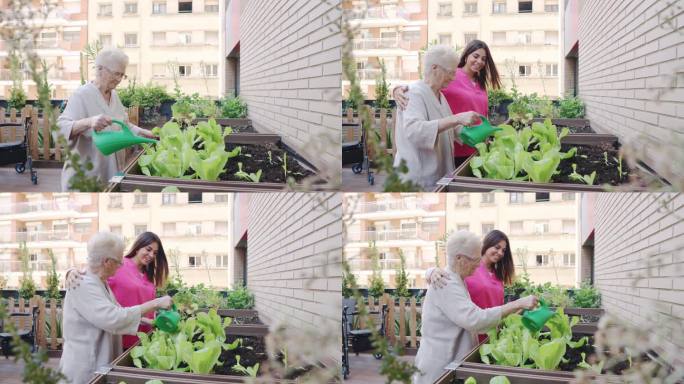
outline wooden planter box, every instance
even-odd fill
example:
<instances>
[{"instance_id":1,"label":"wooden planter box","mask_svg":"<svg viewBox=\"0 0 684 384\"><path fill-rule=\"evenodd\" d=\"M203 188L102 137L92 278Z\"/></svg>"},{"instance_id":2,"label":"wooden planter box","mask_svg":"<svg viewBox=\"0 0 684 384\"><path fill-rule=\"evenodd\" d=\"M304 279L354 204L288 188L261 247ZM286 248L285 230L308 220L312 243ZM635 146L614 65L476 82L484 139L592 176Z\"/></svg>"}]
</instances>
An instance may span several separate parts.
<instances>
[{"instance_id":1,"label":"wooden planter box","mask_svg":"<svg viewBox=\"0 0 684 384\"><path fill-rule=\"evenodd\" d=\"M474 177L470 164L470 160L477 155L475 153L452 173L439 180L433 192L488 192L495 190L510 192L557 192L561 191L576 192L600 192L605 191L604 186L569 183L539 183L524 181L500 180ZM570 134L561 140L562 144L589 145L603 143L613 143L618 140L614 135L594 134ZM655 176L664 184L668 183L642 164L636 164L633 170L640 174ZM648 187L633 187L631 191L648 191Z\"/></svg>"},{"instance_id":2,"label":"wooden planter box","mask_svg":"<svg viewBox=\"0 0 684 384\"><path fill-rule=\"evenodd\" d=\"M208 181L196 179L191 180L153 176L147 176L142 173L138 164L138 159L144 152L140 152L133 158L123 170L124 176L121 180L112 179L104 192L131 192L137 190L144 192L160 192L164 187L174 186L183 192L259 192L282 191L287 185L283 183L275 183L261 182L257 183L241 181ZM236 144L254 144L279 143L281 138L277 135L247 134L240 135L236 134L227 136L225 141ZM285 145L284 149L304 167L314 172L318 171L315 167ZM329 188L324 185L317 188L319 190L328 190Z\"/></svg>"}]
</instances>

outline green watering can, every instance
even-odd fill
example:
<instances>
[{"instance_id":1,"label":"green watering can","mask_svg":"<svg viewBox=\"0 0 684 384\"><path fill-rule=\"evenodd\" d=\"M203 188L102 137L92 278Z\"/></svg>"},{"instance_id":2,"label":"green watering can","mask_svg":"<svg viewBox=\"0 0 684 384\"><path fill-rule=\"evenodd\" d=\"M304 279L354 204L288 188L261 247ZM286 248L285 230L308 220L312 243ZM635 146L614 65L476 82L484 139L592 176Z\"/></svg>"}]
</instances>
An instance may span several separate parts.
<instances>
[{"instance_id":1,"label":"green watering can","mask_svg":"<svg viewBox=\"0 0 684 384\"><path fill-rule=\"evenodd\" d=\"M460 137L463 143L469 146L474 147L475 145L484 141L495 132L501 130L501 128L493 127L485 116L481 115L480 114L481 124L473 127L466 126L461 130Z\"/></svg>"},{"instance_id":2,"label":"green watering can","mask_svg":"<svg viewBox=\"0 0 684 384\"><path fill-rule=\"evenodd\" d=\"M547 321L557 313L549 308L547 304L544 300L540 299L540 304L539 308L534 310L524 311L522 318L522 324L528 329L533 332L537 332L541 330L544 326Z\"/></svg>"},{"instance_id":3,"label":"green watering can","mask_svg":"<svg viewBox=\"0 0 684 384\"><path fill-rule=\"evenodd\" d=\"M93 141L102 154L109 155L124 148L137 144L146 143L156 143L156 140L137 136L132 133L124 122L119 120L113 119L112 122L121 126L121 131L105 131L99 132L93 131Z\"/></svg>"},{"instance_id":4,"label":"green watering can","mask_svg":"<svg viewBox=\"0 0 684 384\"><path fill-rule=\"evenodd\" d=\"M174 303L171 310L160 310L153 323L154 326L159 329L168 333L174 333L178 332L179 324L181 316L177 309Z\"/></svg>"}]
</instances>

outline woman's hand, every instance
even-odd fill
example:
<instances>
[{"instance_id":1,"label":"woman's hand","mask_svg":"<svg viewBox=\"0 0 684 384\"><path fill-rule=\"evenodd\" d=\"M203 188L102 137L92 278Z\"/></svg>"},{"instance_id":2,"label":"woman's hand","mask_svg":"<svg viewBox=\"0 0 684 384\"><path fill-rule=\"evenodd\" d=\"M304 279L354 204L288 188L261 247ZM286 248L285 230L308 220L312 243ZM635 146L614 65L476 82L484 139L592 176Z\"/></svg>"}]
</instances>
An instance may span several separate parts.
<instances>
[{"instance_id":1,"label":"woman's hand","mask_svg":"<svg viewBox=\"0 0 684 384\"><path fill-rule=\"evenodd\" d=\"M525 309L530 310L536 308L538 304L538 300L536 296L532 295L531 295L519 299L515 301L518 305L519 309Z\"/></svg>"},{"instance_id":2,"label":"woman's hand","mask_svg":"<svg viewBox=\"0 0 684 384\"><path fill-rule=\"evenodd\" d=\"M67 291L75 288L79 286L85 274L85 270L78 270L74 268L68 270L65 279L65 288Z\"/></svg>"},{"instance_id":3,"label":"woman's hand","mask_svg":"<svg viewBox=\"0 0 684 384\"><path fill-rule=\"evenodd\" d=\"M431 273L427 277L427 282L429 286L439 289L445 287L448 282L450 278L447 272L440 268L435 268L431 270Z\"/></svg>"},{"instance_id":4,"label":"woman's hand","mask_svg":"<svg viewBox=\"0 0 684 384\"><path fill-rule=\"evenodd\" d=\"M155 299L156 303L155 304L157 308L166 309L170 308L172 304L172 300L170 296L167 295L162 297Z\"/></svg>"},{"instance_id":5,"label":"woman's hand","mask_svg":"<svg viewBox=\"0 0 684 384\"><path fill-rule=\"evenodd\" d=\"M469 112L464 112L454 115L455 119L458 123L458 124L466 126L471 126L475 124L476 123L480 122L480 116L478 113L471 111L467 111Z\"/></svg>"},{"instance_id":6,"label":"woman's hand","mask_svg":"<svg viewBox=\"0 0 684 384\"><path fill-rule=\"evenodd\" d=\"M142 317L141 319L141 323L151 326L155 325L153 320L146 317Z\"/></svg>"},{"instance_id":7,"label":"woman's hand","mask_svg":"<svg viewBox=\"0 0 684 384\"><path fill-rule=\"evenodd\" d=\"M152 139L157 139L157 137L150 131L146 129L141 128L138 132L138 136L139 136Z\"/></svg>"},{"instance_id":8,"label":"woman's hand","mask_svg":"<svg viewBox=\"0 0 684 384\"><path fill-rule=\"evenodd\" d=\"M399 86L394 88L393 93L393 97L395 100L398 106L402 111L405 110L408 104L409 100L405 93L407 93L409 89L407 85L403 85L405 86Z\"/></svg>"},{"instance_id":9,"label":"woman's hand","mask_svg":"<svg viewBox=\"0 0 684 384\"><path fill-rule=\"evenodd\" d=\"M98 132L104 129L108 126L112 124L112 118L108 116L101 114L100 114L90 118L90 128L93 130Z\"/></svg>"}]
</instances>

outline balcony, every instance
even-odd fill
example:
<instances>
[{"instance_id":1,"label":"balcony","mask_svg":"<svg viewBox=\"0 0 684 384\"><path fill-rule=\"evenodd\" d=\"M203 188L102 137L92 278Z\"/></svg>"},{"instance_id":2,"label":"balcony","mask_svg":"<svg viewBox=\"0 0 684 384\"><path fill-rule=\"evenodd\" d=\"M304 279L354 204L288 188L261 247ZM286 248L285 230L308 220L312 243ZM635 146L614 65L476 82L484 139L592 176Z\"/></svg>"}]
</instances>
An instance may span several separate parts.
<instances>
[{"instance_id":1,"label":"balcony","mask_svg":"<svg viewBox=\"0 0 684 384\"><path fill-rule=\"evenodd\" d=\"M348 234L347 240L350 242L372 242L395 241L435 241L440 238L440 234L433 232L429 232L416 229L393 229L389 230L369 231L353 232Z\"/></svg>"},{"instance_id":2,"label":"balcony","mask_svg":"<svg viewBox=\"0 0 684 384\"><path fill-rule=\"evenodd\" d=\"M73 243L83 243L87 241L90 235L89 233L83 233L65 230L61 230L59 231L35 231L7 232L0 235L0 247L5 246L11 248L17 248L18 244L24 242L35 247L40 246L41 244L36 244L37 243L50 243L48 245L52 245L58 243L68 242ZM44 246L47 244L42 244Z\"/></svg>"},{"instance_id":3,"label":"balcony","mask_svg":"<svg viewBox=\"0 0 684 384\"><path fill-rule=\"evenodd\" d=\"M5 273L18 273L22 272L21 260L0 260L0 272ZM29 262L29 268L34 272L47 272L52 270L52 264L50 260L43 260L41 261L33 261ZM62 276L64 271L71 267L64 260L60 261L58 256L57 261L56 269L58 273L62 272ZM38 276L34 276L34 280L35 278Z\"/></svg>"},{"instance_id":4,"label":"balcony","mask_svg":"<svg viewBox=\"0 0 684 384\"><path fill-rule=\"evenodd\" d=\"M408 81L415 80L419 80L418 72L414 72L395 70L387 70L386 73L386 79L392 79ZM375 68L365 68L363 69L357 69L357 75L359 80L369 80L374 81L381 76L381 69Z\"/></svg>"},{"instance_id":5,"label":"balcony","mask_svg":"<svg viewBox=\"0 0 684 384\"><path fill-rule=\"evenodd\" d=\"M361 258L359 259L354 259L346 260L352 271L369 271L373 270L372 260ZM413 258L406 258L405 265L405 269L414 269L425 270L431 267L435 267L434 262L422 262ZM378 260L379 270L398 270L401 266L401 260L397 257L395 258Z\"/></svg>"},{"instance_id":6,"label":"balcony","mask_svg":"<svg viewBox=\"0 0 684 384\"><path fill-rule=\"evenodd\" d=\"M69 211L82 212L84 206L83 204L71 201L43 200L45 201L33 202L28 202L16 203L4 206L0 206L0 215L11 215L31 213L39 212L43 213L48 212L55 212L64 214Z\"/></svg>"},{"instance_id":7,"label":"balcony","mask_svg":"<svg viewBox=\"0 0 684 384\"><path fill-rule=\"evenodd\" d=\"M378 212L401 211L429 211L432 207L437 205L437 202L433 203L431 202L421 201L414 199L394 199L392 200L382 200L358 203L355 209L356 213L373 213Z\"/></svg>"},{"instance_id":8,"label":"balcony","mask_svg":"<svg viewBox=\"0 0 684 384\"><path fill-rule=\"evenodd\" d=\"M365 27L387 26L394 25L403 25L407 23L411 20L411 14L402 8L398 7L395 5L384 5L380 6L370 7L365 10L352 10L349 15L349 19L352 24L360 24Z\"/></svg>"}]
</instances>

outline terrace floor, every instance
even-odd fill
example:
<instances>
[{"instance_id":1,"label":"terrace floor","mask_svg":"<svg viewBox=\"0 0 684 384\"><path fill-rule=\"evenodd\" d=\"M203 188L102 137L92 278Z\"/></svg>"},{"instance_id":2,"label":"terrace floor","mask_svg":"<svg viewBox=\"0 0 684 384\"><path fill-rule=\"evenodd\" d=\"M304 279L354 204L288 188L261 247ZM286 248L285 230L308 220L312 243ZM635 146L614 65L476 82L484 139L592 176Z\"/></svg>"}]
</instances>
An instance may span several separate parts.
<instances>
[{"instance_id":1,"label":"terrace floor","mask_svg":"<svg viewBox=\"0 0 684 384\"><path fill-rule=\"evenodd\" d=\"M374 384L384 384L386 378L380 375L379 372L381 364L381 360L377 360L371 355L373 354L362 353L357 356L353 353L350 353L349 357L350 361L350 375L343 383ZM415 356L403 356L400 359L413 363Z\"/></svg>"},{"instance_id":2,"label":"terrace floor","mask_svg":"<svg viewBox=\"0 0 684 384\"><path fill-rule=\"evenodd\" d=\"M34 185L31 181L28 169L23 174L19 174L14 170L14 165L9 166L0 166L0 181L1 179L0 190L3 192L59 192L61 189L60 179L61 181L61 168L34 168L37 172L38 180L38 184Z\"/></svg>"},{"instance_id":3,"label":"terrace floor","mask_svg":"<svg viewBox=\"0 0 684 384\"><path fill-rule=\"evenodd\" d=\"M0 381L4 384L22 384L22 374L24 366L24 362L16 363L11 355L8 359L6 359L0 355ZM60 358L50 358L46 365L52 368L57 369L59 365Z\"/></svg>"},{"instance_id":4,"label":"terrace floor","mask_svg":"<svg viewBox=\"0 0 684 384\"><path fill-rule=\"evenodd\" d=\"M351 165L344 165L342 169L342 191L367 192L382 191L386 177L384 174L380 175L374 171L373 175L375 176L374 184L372 187L368 182L366 170L360 174L354 174L351 168Z\"/></svg>"}]
</instances>

